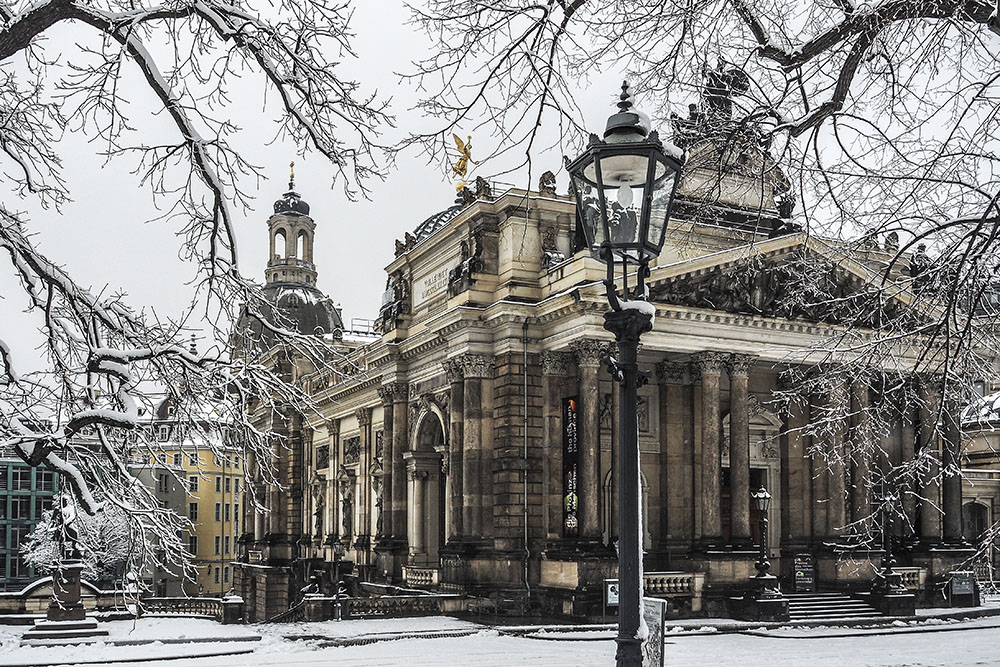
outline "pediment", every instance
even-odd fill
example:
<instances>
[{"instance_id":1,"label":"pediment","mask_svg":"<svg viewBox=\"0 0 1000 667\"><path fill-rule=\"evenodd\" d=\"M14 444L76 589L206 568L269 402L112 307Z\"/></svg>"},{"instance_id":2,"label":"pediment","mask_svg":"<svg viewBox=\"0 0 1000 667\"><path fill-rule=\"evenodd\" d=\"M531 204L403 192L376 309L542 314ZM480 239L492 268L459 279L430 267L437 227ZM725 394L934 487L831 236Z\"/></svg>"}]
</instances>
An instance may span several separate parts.
<instances>
[{"instance_id":1,"label":"pediment","mask_svg":"<svg viewBox=\"0 0 1000 667\"><path fill-rule=\"evenodd\" d=\"M875 329L884 328L891 323L911 325L925 319L913 306L913 297L904 287L892 282L885 283L881 273L840 252L830 245L801 234L796 234L736 248L657 268L650 277L650 300L655 303L721 311L739 314Z\"/></svg>"}]
</instances>

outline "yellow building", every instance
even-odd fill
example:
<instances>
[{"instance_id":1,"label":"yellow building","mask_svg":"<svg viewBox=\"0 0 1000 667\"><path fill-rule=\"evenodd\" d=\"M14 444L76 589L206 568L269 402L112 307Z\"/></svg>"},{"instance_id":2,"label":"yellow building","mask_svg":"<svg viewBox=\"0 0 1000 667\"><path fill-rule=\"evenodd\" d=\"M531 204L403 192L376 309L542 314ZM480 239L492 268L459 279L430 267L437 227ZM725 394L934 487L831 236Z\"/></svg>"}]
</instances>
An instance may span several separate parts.
<instances>
[{"instance_id":1,"label":"yellow building","mask_svg":"<svg viewBox=\"0 0 1000 667\"><path fill-rule=\"evenodd\" d=\"M190 551L197 570L197 581L184 581L183 590L187 595L222 596L233 586L232 561L236 559L237 540L241 532L241 506L245 492L243 467L239 449L226 444L225 429L210 420L198 425L197 430L188 425L179 425L174 418L174 407L167 398L158 405L152 418L153 451L144 455L171 466L183 476L187 487L185 511L194 529L187 536Z\"/></svg>"}]
</instances>

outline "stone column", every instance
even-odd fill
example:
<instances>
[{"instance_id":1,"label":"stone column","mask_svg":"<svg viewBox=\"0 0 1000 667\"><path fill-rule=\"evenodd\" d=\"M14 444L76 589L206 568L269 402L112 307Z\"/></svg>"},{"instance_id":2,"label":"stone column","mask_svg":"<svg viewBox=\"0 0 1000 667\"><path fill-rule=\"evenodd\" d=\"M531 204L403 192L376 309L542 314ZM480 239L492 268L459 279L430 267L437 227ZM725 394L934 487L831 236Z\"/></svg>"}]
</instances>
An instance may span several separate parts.
<instances>
[{"instance_id":1,"label":"stone column","mask_svg":"<svg viewBox=\"0 0 1000 667\"><path fill-rule=\"evenodd\" d=\"M731 534L730 543L736 547L748 547L752 545L750 521L750 501L749 410L749 371L755 360L754 356L733 354L727 359L730 376L730 458L731 502Z\"/></svg>"},{"instance_id":2,"label":"stone column","mask_svg":"<svg viewBox=\"0 0 1000 667\"><path fill-rule=\"evenodd\" d=\"M871 467L870 462L874 459L876 446L872 439L872 433L870 407L870 387L866 376L850 383L850 449L849 458L850 462L852 522L866 522L874 530L878 522L872 523L870 503ZM856 530L863 530L864 526L857 525Z\"/></svg>"},{"instance_id":3,"label":"stone column","mask_svg":"<svg viewBox=\"0 0 1000 667\"><path fill-rule=\"evenodd\" d=\"M463 535L463 507L464 503L463 490L463 436L464 386L462 366L457 360L449 359L444 362L445 373L450 386L449 409L449 441L448 474L450 489L450 504L448 534L450 538L456 538Z\"/></svg>"},{"instance_id":4,"label":"stone column","mask_svg":"<svg viewBox=\"0 0 1000 667\"><path fill-rule=\"evenodd\" d=\"M393 426L392 391L389 385L383 385L376 389L383 406L383 426L382 481L380 489L383 512L382 534L385 538L393 536L392 519L392 461L391 454L393 438Z\"/></svg>"},{"instance_id":5,"label":"stone column","mask_svg":"<svg viewBox=\"0 0 1000 667\"><path fill-rule=\"evenodd\" d=\"M917 437L916 432L917 417L911 403L905 398L910 395L911 391L903 391L898 398L901 441L899 466L903 469L911 464L914 458ZM916 534L916 513L917 503L915 495L917 489L908 476L901 479L900 491L903 511L905 518L905 526L899 526L902 536L908 538Z\"/></svg>"},{"instance_id":6,"label":"stone column","mask_svg":"<svg viewBox=\"0 0 1000 667\"><path fill-rule=\"evenodd\" d=\"M389 387L392 403L391 475L391 505L383 508L383 512L388 512L391 506L391 517L389 522L392 527L392 536L399 541L406 541L407 500L406 495L406 471L403 453L408 451L408 410L409 386L402 382L394 382L384 386Z\"/></svg>"},{"instance_id":7,"label":"stone column","mask_svg":"<svg viewBox=\"0 0 1000 667\"><path fill-rule=\"evenodd\" d=\"M783 500L781 514L781 530L782 547L806 545L812 535L812 517L813 503L812 474L808 449L809 440L805 433L809 419L809 406L807 400L790 386L779 378L779 388L791 394L788 404L782 415L782 425L779 438L781 462L781 496Z\"/></svg>"},{"instance_id":8,"label":"stone column","mask_svg":"<svg viewBox=\"0 0 1000 667\"><path fill-rule=\"evenodd\" d=\"M408 475L411 481L412 507L409 523L409 533L410 549L413 554L423 554L425 547L425 501L427 472L422 470L411 470Z\"/></svg>"},{"instance_id":9,"label":"stone column","mask_svg":"<svg viewBox=\"0 0 1000 667\"><path fill-rule=\"evenodd\" d=\"M576 357L579 370L580 416L580 476L579 485L580 535L582 539L595 540L601 537L601 529L598 512L600 488L599 467L600 446L599 379L599 371L602 357L606 354L607 344L599 340L585 339L576 342L573 347Z\"/></svg>"},{"instance_id":10,"label":"stone column","mask_svg":"<svg viewBox=\"0 0 1000 667\"><path fill-rule=\"evenodd\" d=\"M919 438L920 478L918 484L918 492L920 508L920 530L921 542L927 545L934 545L940 541L941 531L941 514L939 498L939 479L940 461L937 426L936 421L939 409L940 378L932 375L920 375L919 380L918 396L919 402Z\"/></svg>"},{"instance_id":11,"label":"stone column","mask_svg":"<svg viewBox=\"0 0 1000 667\"><path fill-rule=\"evenodd\" d=\"M665 452L659 462L660 495L661 499L660 526L661 543L667 544L668 556L675 545L687 549L694 534L693 517L694 492L693 483L693 443L686 431L691 422L689 389L685 382L688 363L662 362L656 366L660 400L660 435L661 451Z\"/></svg>"},{"instance_id":12,"label":"stone column","mask_svg":"<svg viewBox=\"0 0 1000 667\"><path fill-rule=\"evenodd\" d=\"M371 432L372 408L358 408L355 412L355 416L358 422L360 439L359 482L359 491L357 502L359 521L357 532L358 536L370 536L372 522L371 515L374 500L371 496L371 477L369 473L371 466L371 457L373 449Z\"/></svg>"},{"instance_id":13,"label":"stone column","mask_svg":"<svg viewBox=\"0 0 1000 667\"><path fill-rule=\"evenodd\" d=\"M943 418L944 424L942 486L943 510L943 535L945 542L951 545L963 544L962 523L962 486L961 463L961 404L951 387L948 394L944 400L943 409Z\"/></svg>"},{"instance_id":14,"label":"stone column","mask_svg":"<svg viewBox=\"0 0 1000 667\"><path fill-rule=\"evenodd\" d=\"M562 502L562 451L563 447L562 430L562 387L568 374L570 357L568 353L547 351L542 353L543 429L543 523L545 535L549 539L561 537L563 525Z\"/></svg>"},{"instance_id":15,"label":"stone column","mask_svg":"<svg viewBox=\"0 0 1000 667\"><path fill-rule=\"evenodd\" d=\"M340 419L334 419L327 422L327 426L329 441L329 457L331 478L327 490L327 517L328 524L325 528L326 535L340 535L340 520L339 483L337 476L342 459L340 453Z\"/></svg>"},{"instance_id":16,"label":"stone column","mask_svg":"<svg viewBox=\"0 0 1000 667\"><path fill-rule=\"evenodd\" d=\"M708 548L721 546L722 536L720 503L721 499L721 457L720 378L728 356L719 352L706 351L693 355L693 362L699 366L702 388L702 458L701 462L702 498L701 502L702 530L701 542Z\"/></svg>"},{"instance_id":17,"label":"stone column","mask_svg":"<svg viewBox=\"0 0 1000 667\"><path fill-rule=\"evenodd\" d=\"M484 486L482 459L482 440L483 400L482 391L483 379L492 372L493 362L488 356L474 354L465 354L457 359L461 365L464 381L463 410L463 441L462 464L463 493L462 524L465 535L474 539L484 537L482 519L484 499L482 491Z\"/></svg>"},{"instance_id":18,"label":"stone column","mask_svg":"<svg viewBox=\"0 0 1000 667\"><path fill-rule=\"evenodd\" d=\"M842 534L846 521L845 436L847 411L849 398L845 379L833 376L828 397L827 414L829 435L827 445L827 463L829 472L828 493L827 524L826 528L828 537Z\"/></svg>"},{"instance_id":19,"label":"stone column","mask_svg":"<svg viewBox=\"0 0 1000 667\"><path fill-rule=\"evenodd\" d=\"M815 545L819 546L827 535L827 516L829 492L829 476L827 467L826 446L822 439L815 431L815 425L825 418L825 403L828 399L828 395L816 393L809 396L808 415L809 423L813 425L812 433L805 438L806 443L809 454L809 472L811 483L811 506L810 510L811 530L811 537Z\"/></svg>"}]
</instances>

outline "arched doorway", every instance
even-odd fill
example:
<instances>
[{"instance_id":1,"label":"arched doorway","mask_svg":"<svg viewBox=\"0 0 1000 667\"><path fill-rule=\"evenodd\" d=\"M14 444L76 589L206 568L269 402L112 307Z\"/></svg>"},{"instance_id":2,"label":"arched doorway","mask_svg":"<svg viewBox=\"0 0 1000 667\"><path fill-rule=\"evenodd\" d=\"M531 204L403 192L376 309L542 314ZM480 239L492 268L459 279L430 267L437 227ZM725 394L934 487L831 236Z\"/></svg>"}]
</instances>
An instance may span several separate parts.
<instances>
[{"instance_id":1,"label":"arched doorway","mask_svg":"<svg viewBox=\"0 0 1000 667\"><path fill-rule=\"evenodd\" d=\"M407 469L407 511L408 560L410 565L421 566L437 566L439 549L444 543L445 511L445 477L442 472L442 454L446 449L442 416L434 407L427 406L418 416L410 451L403 454Z\"/></svg>"}]
</instances>

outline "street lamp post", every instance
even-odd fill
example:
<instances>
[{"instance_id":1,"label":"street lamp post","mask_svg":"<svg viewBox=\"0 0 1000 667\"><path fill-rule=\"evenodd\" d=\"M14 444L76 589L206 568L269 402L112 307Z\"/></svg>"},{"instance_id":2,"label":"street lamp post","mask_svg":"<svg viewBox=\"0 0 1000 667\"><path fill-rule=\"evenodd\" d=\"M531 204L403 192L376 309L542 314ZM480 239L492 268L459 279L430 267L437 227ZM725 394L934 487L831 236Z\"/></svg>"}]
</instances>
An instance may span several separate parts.
<instances>
[{"instance_id":1,"label":"street lamp post","mask_svg":"<svg viewBox=\"0 0 1000 667\"><path fill-rule=\"evenodd\" d=\"M641 613L639 465L637 409L637 390L640 380L636 359L640 334L651 330L655 309L646 300L645 278L649 276L648 262L659 255L683 159L681 151L672 146L665 147L643 113L635 110L627 84L623 84L617 113L609 117L603 141L593 134L585 153L567 165L576 197L578 216L591 250L608 266L604 283L612 311L605 314L605 329L615 334L619 355L608 363L621 388L619 411L619 583L620 597L616 665L641 667L641 641L638 636ZM617 294L616 265L621 264L622 299ZM629 274L634 270L636 286L629 288Z\"/></svg>"},{"instance_id":2,"label":"street lamp post","mask_svg":"<svg viewBox=\"0 0 1000 667\"><path fill-rule=\"evenodd\" d=\"M345 552L345 548L343 544L340 540L335 540L332 545L334 556L335 565L334 584L335 591L334 600L334 619L338 621L342 620L342 610L340 598L340 567L341 561Z\"/></svg>"},{"instance_id":3,"label":"street lamp post","mask_svg":"<svg viewBox=\"0 0 1000 667\"><path fill-rule=\"evenodd\" d=\"M897 496L886 492L883 485L882 491L873 498L879 507L880 515L880 529L882 541L882 556L879 568L873 584L873 592L889 594L907 594L906 590L902 583L902 575L894 570L896 563L892 550L892 537L893 519L891 514L893 505L898 500Z\"/></svg>"},{"instance_id":4,"label":"street lamp post","mask_svg":"<svg viewBox=\"0 0 1000 667\"><path fill-rule=\"evenodd\" d=\"M768 535L768 514L772 495L762 486L757 492L751 493L751 497L756 501L759 513L760 547L759 557L755 567L757 574L754 578L757 588L756 593L758 599L781 597L776 588L777 578L769 573L770 563L767 553L768 545L767 541Z\"/></svg>"}]
</instances>

